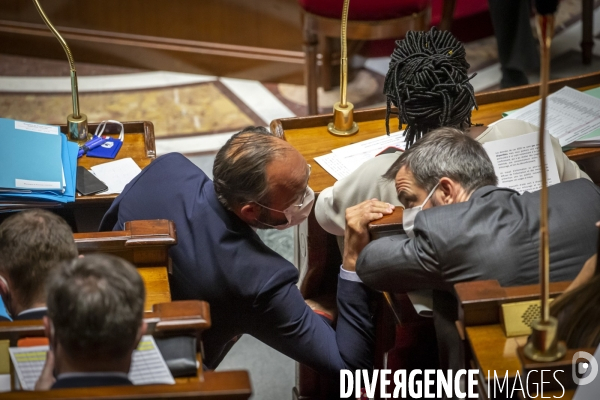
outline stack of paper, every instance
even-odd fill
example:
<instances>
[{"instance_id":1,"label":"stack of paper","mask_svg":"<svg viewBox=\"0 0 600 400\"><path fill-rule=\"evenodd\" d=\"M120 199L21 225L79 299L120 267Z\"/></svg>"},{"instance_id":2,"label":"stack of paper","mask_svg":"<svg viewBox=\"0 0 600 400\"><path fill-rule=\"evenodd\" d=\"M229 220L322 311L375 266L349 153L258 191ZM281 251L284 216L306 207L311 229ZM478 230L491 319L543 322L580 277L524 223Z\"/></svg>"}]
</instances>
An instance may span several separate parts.
<instances>
[{"instance_id":1,"label":"stack of paper","mask_svg":"<svg viewBox=\"0 0 600 400\"><path fill-rule=\"evenodd\" d=\"M0 212L42 206L46 207L74 201L75 192L77 155L78 147L76 143L68 142L65 135L61 134L58 126L45 125L0 118L0 195Z\"/></svg>"},{"instance_id":2,"label":"stack of paper","mask_svg":"<svg viewBox=\"0 0 600 400\"><path fill-rule=\"evenodd\" d=\"M359 142L332 150L332 152L328 154L314 158L315 161L337 180L343 179L350 174L366 161L374 157L388 147L394 147L403 150L405 145L404 130L388 135L383 134L378 137Z\"/></svg>"},{"instance_id":3,"label":"stack of paper","mask_svg":"<svg viewBox=\"0 0 600 400\"><path fill-rule=\"evenodd\" d=\"M583 147L586 141L588 146L596 146L600 141L600 90L596 89L586 92L580 92L569 87L565 87L547 97L546 128L550 134L559 140L562 147ZM540 99L530 105L515 111L505 113L506 118L523 120L537 126L540 124Z\"/></svg>"}]
</instances>

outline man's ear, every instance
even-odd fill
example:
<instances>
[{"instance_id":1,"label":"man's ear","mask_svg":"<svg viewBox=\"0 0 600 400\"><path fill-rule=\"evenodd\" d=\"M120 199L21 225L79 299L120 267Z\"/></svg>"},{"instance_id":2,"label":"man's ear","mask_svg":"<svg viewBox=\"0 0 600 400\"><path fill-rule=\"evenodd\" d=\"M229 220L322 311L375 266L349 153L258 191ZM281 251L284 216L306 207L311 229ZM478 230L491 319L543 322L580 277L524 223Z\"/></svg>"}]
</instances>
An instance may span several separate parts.
<instances>
[{"instance_id":1,"label":"man's ear","mask_svg":"<svg viewBox=\"0 0 600 400\"><path fill-rule=\"evenodd\" d=\"M43 318L43 322L45 335L49 340L51 343L52 341L52 334L53 336L52 328L52 324L48 316L44 316Z\"/></svg>"},{"instance_id":2,"label":"man's ear","mask_svg":"<svg viewBox=\"0 0 600 400\"><path fill-rule=\"evenodd\" d=\"M239 215L245 223L254 223L258 218L260 214L260 206L254 203L249 203L244 205L240 208Z\"/></svg>"},{"instance_id":3,"label":"man's ear","mask_svg":"<svg viewBox=\"0 0 600 400\"><path fill-rule=\"evenodd\" d=\"M142 322L138 330L138 331L135 342L135 348L136 350L142 337L147 331L147 325L146 321L142 320Z\"/></svg>"},{"instance_id":4,"label":"man's ear","mask_svg":"<svg viewBox=\"0 0 600 400\"><path fill-rule=\"evenodd\" d=\"M453 180L447 177L442 177L439 184L438 189L440 189L437 198L438 205L445 205L457 203L457 199L462 190L462 186Z\"/></svg>"}]
</instances>

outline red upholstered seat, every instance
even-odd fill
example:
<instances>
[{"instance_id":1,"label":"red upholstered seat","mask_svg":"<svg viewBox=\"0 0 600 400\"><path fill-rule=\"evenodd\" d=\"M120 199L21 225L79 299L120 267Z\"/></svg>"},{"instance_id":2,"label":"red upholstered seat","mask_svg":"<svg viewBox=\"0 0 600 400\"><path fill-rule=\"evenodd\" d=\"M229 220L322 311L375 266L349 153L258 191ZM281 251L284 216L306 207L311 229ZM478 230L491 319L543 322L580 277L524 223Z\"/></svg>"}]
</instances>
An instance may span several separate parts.
<instances>
[{"instance_id":1,"label":"red upholstered seat","mask_svg":"<svg viewBox=\"0 0 600 400\"><path fill-rule=\"evenodd\" d=\"M351 0L348 12L348 16L349 20L365 21L394 19L421 11L427 6L429 0ZM307 12L321 16L338 19L341 18L343 4L343 0L299 0L300 5Z\"/></svg>"}]
</instances>

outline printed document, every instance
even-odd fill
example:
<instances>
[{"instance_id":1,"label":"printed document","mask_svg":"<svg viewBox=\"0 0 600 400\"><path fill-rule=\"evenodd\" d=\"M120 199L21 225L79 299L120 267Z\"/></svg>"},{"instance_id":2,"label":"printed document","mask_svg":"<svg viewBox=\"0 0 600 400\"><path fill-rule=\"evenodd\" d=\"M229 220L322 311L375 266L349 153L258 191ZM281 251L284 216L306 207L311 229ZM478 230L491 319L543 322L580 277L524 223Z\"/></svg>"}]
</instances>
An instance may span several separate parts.
<instances>
[{"instance_id":1,"label":"printed document","mask_svg":"<svg viewBox=\"0 0 600 400\"><path fill-rule=\"evenodd\" d=\"M141 340L137 349L133 352L131 368L129 374L129 378L134 385L155 384L176 384L152 336L150 335L144 335ZM9 348L10 356L21 386L23 390L33 390L45 363L48 346L36 346L34 347L13 347Z\"/></svg>"},{"instance_id":2,"label":"printed document","mask_svg":"<svg viewBox=\"0 0 600 400\"><path fill-rule=\"evenodd\" d=\"M547 97L546 128L550 134L559 140L561 146L565 146L594 131L600 127L600 99L590 95L568 87L564 88L552 94ZM504 118L522 120L537 126L540 124L540 111L541 101L539 100L529 105L511 113Z\"/></svg>"},{"instance_id":3,"label":"printed document","mask_svg":"<svg viewBox=\"0 0 600 400\"><path fill-rule=\"evenodd\" d=\"M526 191L531 192L541 189L541 180L538 153L538 132L533 132L527 134L505 139L497 140L485 143L483 146L492 162L496 174L498 178L498 186L510 188L522 193ZM547 179L548 186L555 184L560 182L554 154L549 136L546 131L545 140L545 155Z\"/></svg>"},{"instance_id":4,"label":"printed document","mask_svg":"<svg viewBox=\"0 0 600 400\"><path fill-rule=\"evenodd\" d=\"M403 150L405 145L404 131L399 131L389 135L385 135L355 143L335 149L330 153L314 158L315 161L337 180L343 179L350 174L366 161L374 157L382 151L389 147L395 147Z\"/></svg>"}]
</instances>

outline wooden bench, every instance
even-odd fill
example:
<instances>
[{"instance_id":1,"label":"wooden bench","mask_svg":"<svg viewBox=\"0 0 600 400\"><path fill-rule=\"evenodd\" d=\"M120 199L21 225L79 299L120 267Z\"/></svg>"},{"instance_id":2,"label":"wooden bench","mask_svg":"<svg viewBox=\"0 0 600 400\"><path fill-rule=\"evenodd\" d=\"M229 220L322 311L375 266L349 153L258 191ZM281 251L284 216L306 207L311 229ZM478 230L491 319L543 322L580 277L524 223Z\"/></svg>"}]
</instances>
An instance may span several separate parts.
<instances>
[{"instance_id":1,"label":"wooden bench","mask_svg":"<svg viewBox=\"0 0 600 400\"><path fill-rule=\"evenodd\" d=\"M146 287L146 297L145 310L151 310L153 304L169 302L171 297L168 279L168 274L171 270L171 262L168 252L171 246L177 244L176 230L173 222L166 220L139 220L125 223L123 231L75 233L74 238L80 255L95 253L108 253L122 258L130 262L137 267Z\"/></svg>"}]
</instances>

